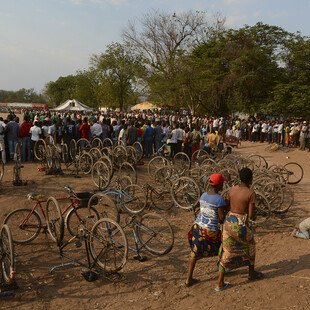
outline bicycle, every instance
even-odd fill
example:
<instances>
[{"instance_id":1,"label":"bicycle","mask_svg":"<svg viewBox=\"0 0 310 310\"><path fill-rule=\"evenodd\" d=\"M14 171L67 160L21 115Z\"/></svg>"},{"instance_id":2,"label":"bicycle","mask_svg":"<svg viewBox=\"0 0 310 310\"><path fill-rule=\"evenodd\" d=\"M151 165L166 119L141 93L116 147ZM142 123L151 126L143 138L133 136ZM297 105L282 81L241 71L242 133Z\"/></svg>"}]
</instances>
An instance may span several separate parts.
<instances>
[{"instance_id":1,"label":"bicycle","mask_svg":"<svg viewBox=\"0 0 310 310\"><path fill-rule=\"evenodd\" d=\"M47 226L52 222L57 223L55 231L56 243L59 249L60 257L68 259L72 261L69 263L57 265L51 268L51 273L56 269L71 265L79 265L88 268L88 272L82 273L86 280L91 281L95 279L97 275L96 273L92 271L95 267L98 267L106 272L113 273L122 269L126 263L128 255L128 248L127 239L122 228L114 221L108 218L104 218L95 221L90 209L85 221L80 221L77 233L67 241L64 241L64 222L60 208L56 200L54 199L51 204L47 205L46 211L47 215ZM65 248L73 242L77 248L82 246L82 242L84 242L87 259L87 264L77 260L67 257L64 253Z\"/></svg>"},{"instance_id":2,"label":"bicycle","mask_svg":"<svg viewBox=\"0 0 310 310\"><path fill-rule=\"evenodd\" d=\"M39 234L42 228L46 231L46 228L54 241L56 240L51 225L43 226L41 216L46 220L46 214L43 207L43 204L47 204L52 200L42 195L35 193L28 194L28 199L34 201L35 205L31 208L22 208L14 210L7 215L4 220L4 224L8 224L11 228L13 239L15 243L20 244L28 243L34 240ZM78 224L85 216L85 210L87 210L87 204L88 200L91 196L90 193L85 192L80 193L76 193L69 187L65 187L69 194L68 196L57 198L58 201L65 201L69 200L70 204L62 210L62 216L66 214L65 221L66 226L70 234L74 235L78 228ZM97 211L94 207L90 207L93 213L99 220L99 215Z\"/></svg>"},{"instance_id":3,"label":"bicycle","mask_svg":"<svg viewBox=\"0 0 310 310\"><path fill-rule=\"evenodd\" d=\"M148 213L143 215L131 215L127 221L122 227L123 230L127 227L131 227L133 233L134 241L134 246L128 246L129 250L137 254L134 258L140 261L144 261L148 258L140 254L142 249L144 249L153 255L157 255L161 256L167 254L172 250L174 243L174 235L173 230L169 222L164 218L157 214L152 213Z\"/></svg>"}]
</instances>

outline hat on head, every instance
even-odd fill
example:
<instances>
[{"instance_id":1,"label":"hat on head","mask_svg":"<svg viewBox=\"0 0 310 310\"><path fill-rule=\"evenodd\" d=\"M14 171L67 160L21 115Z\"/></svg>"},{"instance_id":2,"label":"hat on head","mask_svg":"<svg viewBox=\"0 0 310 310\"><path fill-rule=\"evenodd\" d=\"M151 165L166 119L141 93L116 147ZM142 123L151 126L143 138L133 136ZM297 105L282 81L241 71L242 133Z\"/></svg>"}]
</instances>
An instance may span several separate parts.
<instances>
[{"instance_id":1,"label":"hat on head","mask_svg":"<svg viewBox=\"0 0 310 310\"><path fill-rule=\"evenodd\" d=\"M228 180L221 174L219 173L215 173L211 175L209 179L209 183L212 185L218 185L222 184L226 181Z\"/></svg>"}]
</instances>

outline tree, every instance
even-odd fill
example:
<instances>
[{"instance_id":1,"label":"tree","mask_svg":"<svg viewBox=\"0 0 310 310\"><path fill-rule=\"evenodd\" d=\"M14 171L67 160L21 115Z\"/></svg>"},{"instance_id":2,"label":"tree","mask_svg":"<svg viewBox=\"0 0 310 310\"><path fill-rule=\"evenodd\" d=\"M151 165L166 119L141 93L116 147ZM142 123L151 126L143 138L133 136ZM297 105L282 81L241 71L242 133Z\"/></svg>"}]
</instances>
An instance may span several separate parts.
<instances>
[{"instance_id":1,"label":"tree","mask_svg":"<svg viewBox=\"0 0 310 310\"><path fill-rule=\"evenodd\" d=\"M274 100L270 102L268 107L271 112L281 115L290 116L302 116L309 115L310 111L310 42L309 38L298 35L286 42L286 49L282 54L282 66L285 73L285 79L275 87L273 95L274 95Z\"/></svg>"},{"instance_id":2,"label":"tree","mask_svg":"<svg viewBox=\"0 0 310 310\"><path fill-rule=\"evenodd\" d=\"M126 50L124 46L119 43L114 43L109 45L105 53L92 56L90 62L90 74L92 77L93 84L95 85L97 97L101 105L112 107L118 107L122 110L127 106L136 103L139 95L139 76L141 76L143 71L143 67L140 60L138 57L134 57L129 50Z\"/></svg>"},{"instance_id":3,"label":"tree","mask_svg":"<svg viewBox=\"0 0 310 310\"><path fill-rule=\"evenodd\" d=\"M97 107L98 103L97 99L90 75L87 71L83 72L79 71L76 75L71 75L64 77L59 77L56 81L52 81L48 83L45 87L45 94L54 105L58 105L68 99L75 99L93 107Z\"/></svg>"},{"instance_id":4,"label":"tree","mask_svg":"<svg viewBox=\"0 0 310 310\"><path fill-rule=\"evenodd\" d=\"M187 100L184 91L184 84L180 79L179 73L183 65L183 56L191 52L194 47L206 41L213 36L221 31L223 26L223 20L218 16L213 24L206 20L206 12L194 12L190 11L178 15L174 13L173 15L157 11L151 11L140 20L140 27L136 27L134 23L130 22L123 33L123 37L126 43L136 54L141 56L146 68L146 72L145 79L149 87L149 97L155 101L164 102L169 105L187 106ZM183 83L183 87L180 87L180 83ZM141 31L136 30L141 28Z\"/></svg>"},{"instance_id":5,"label":"tree","mask_svg":"<svg viewBox=\"0 0 310 310\"><path fill-rule=\"evenodd\" d=\"M23 88L16 91L12 91L0 90L0 101L3 102L12 102L33 103L46 103L46 98L41 94L36 93L33 88L29 89L27 89Z\"/></svg>"}]
</instances>

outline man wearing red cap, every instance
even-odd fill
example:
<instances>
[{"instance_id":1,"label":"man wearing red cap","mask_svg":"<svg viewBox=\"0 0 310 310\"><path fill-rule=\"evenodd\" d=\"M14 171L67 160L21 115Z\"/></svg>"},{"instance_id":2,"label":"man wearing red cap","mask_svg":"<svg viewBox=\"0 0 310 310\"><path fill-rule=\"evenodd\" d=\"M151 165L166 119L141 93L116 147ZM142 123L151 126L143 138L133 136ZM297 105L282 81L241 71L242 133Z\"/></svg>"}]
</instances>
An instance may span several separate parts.
<instances>
[{"instance_id":1,"label":"man wearing red cap","mask_svg":"<svg viewBox=\"0 0 310 310\"><path fill-rule=\"evenodd\" d=\"M209 179L210 189L200 197L200 211L191 229L188 234L188 240L190 245L191 251L188 274L185 284L189 287L199 281L193 278L193 273L197 260L203 257L217 256L221 243L221 232L218 225L223 222L225 217L227 205L225 200L218 192L222 190L225 179L222 174L216 173L211 175Z\"/></svg>"}]
</instances>

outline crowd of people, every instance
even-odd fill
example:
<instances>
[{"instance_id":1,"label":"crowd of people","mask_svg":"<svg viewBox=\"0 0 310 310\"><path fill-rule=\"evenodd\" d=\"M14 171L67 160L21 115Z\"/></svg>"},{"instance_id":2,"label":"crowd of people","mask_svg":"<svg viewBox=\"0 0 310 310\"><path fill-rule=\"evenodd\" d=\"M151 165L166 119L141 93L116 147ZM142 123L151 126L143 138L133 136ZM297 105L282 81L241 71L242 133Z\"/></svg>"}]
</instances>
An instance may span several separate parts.
<instances>
[{"instance_id":1,"label":"crowd of people","mask_svg":"<svg viewBox=\"0 0 310 310\"><path fill-rule=\"evenodd\" d=\"M290 147L298 147L302 150L310 150L310 126L306 120L275 120L250 117L246 119L231 116L227 117L193 116L186 111L178 112L165 110L155 111L118 112L109 110L104 112L99 111L86 115L82 113L72 113L68 112L60 113L45 111L25 111L21 120L13 112L9 113L6 119L0 118L0 150L2 150L2 159L4 163L12 158L17 140L22 142L22 161L33 161L33 148L36 141L51 134L57 143L69 143L71 139L77 139L84 138L88 140L95 138L105 139L110 138L114 144L121 142L125 145L132 145L136 140L143 145L145 157L149 157L159 152L163 145L167 145L171 157L182 150L190 156L200 148L204 148L208 151L215 148L221 149L227 137L232 135L239 141L264 142L281 144Z\"/></svg>"}]
</instances>

